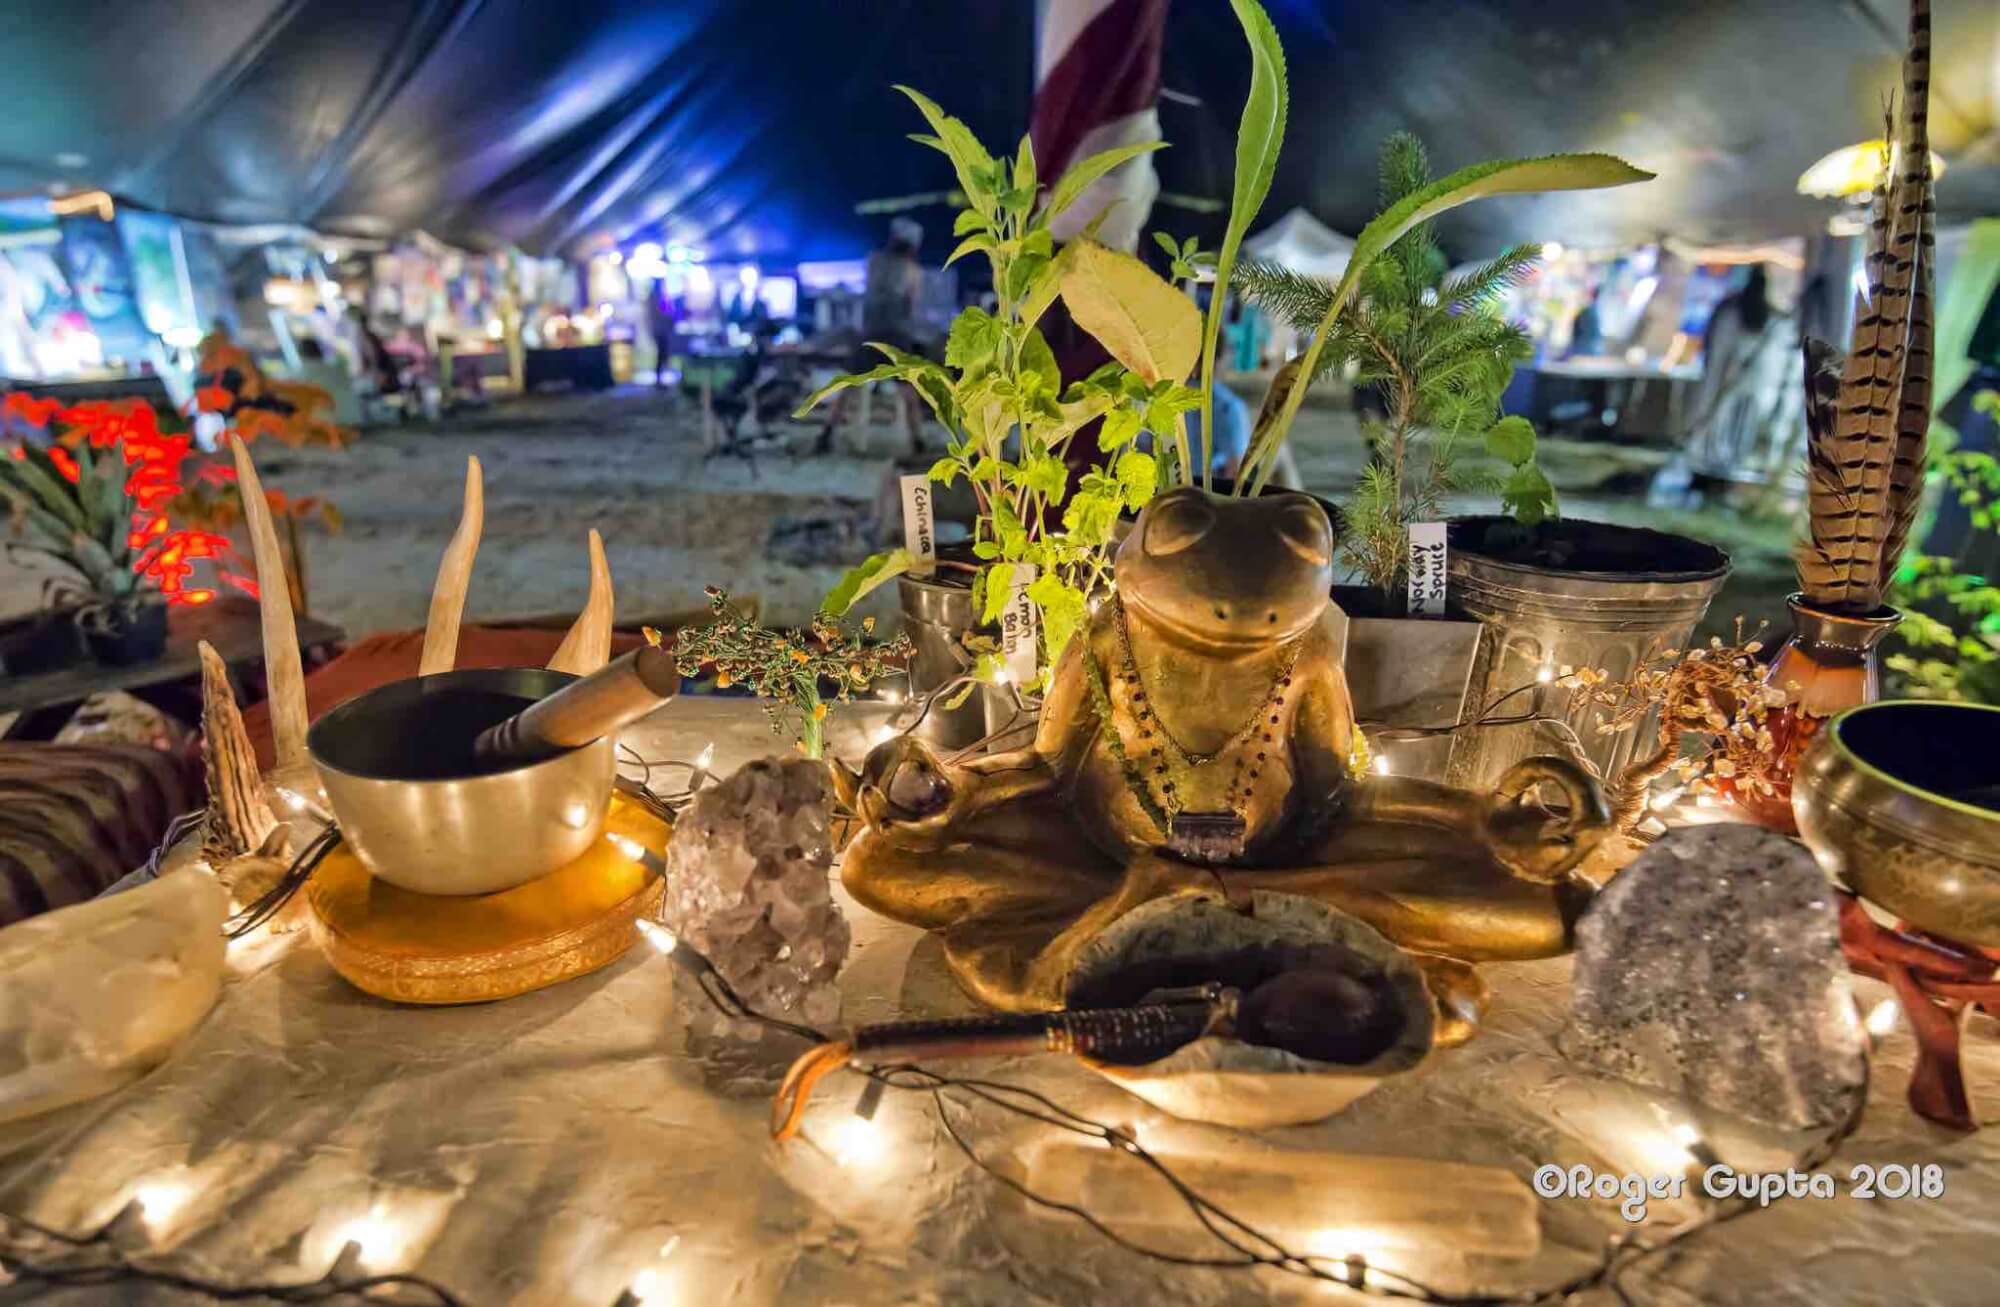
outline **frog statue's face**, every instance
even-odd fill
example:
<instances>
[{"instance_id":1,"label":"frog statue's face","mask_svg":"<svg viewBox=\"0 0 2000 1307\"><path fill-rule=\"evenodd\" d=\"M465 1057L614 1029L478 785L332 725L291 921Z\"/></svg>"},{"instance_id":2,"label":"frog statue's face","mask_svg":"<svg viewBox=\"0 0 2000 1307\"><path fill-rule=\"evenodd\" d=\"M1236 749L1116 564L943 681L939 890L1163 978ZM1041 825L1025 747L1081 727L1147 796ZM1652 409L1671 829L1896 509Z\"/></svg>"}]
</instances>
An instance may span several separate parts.
<instances>
[{"instance_id":1,"label":"frog statue's face","mask_svg":"<svg viewBox=\"0 0 2000 1307\"><path fill-rule=\"evenodd\" d=\"M1116 555L1115 574L1121 602L1171 638L1195 646L1238 650L1269 645L1300 635L1317 621L1329 604L1333 550L1332 527L1321 505L1303 494L1241 498L1212 495L1195 488L1181 488L1156 498L1146 507Z\"/></svg>"}]
</instances>

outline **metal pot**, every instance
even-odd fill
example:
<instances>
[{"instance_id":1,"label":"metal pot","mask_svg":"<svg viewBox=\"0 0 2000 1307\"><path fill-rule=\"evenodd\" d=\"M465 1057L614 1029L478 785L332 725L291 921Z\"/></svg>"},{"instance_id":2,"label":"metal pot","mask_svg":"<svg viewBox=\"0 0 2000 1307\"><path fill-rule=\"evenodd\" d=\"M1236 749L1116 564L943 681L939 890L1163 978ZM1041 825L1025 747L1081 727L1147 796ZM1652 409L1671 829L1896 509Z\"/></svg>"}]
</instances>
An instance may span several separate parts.
<instances>
[{"instance_id":1,"label":"metal pot","mask_svg":"<svg viewBox=\"0 0 2000 1307\"><path fill-rule=\"evenodd\" d=\"M1479 552L1487 530L1510 522L1502 517L1464 517L1450 522L1449 581L1453 603L1486 626L1467 695L1469 714L1520 688L1534 687L1500 708L1498 716L1570 716L1570 692L1542 681L1565 666L1601 668L1615 678L1627 677L1647 656L1685 646L1731 569L1728 554L1706 543L1648 529L1566 520L1537 527L1538 537L1572 549L1584 568L1568 569L1505 560ZM1542 729L1526 724L1462 730L1453 739L1446 783L1475 791L1489 790L1514 763L1550 749ZM1585 755L1608 783L1615 781L1631 758L1651 753L1658 728L1651 720L1632 730L1603 736L1573 719Z\"/></svg>"},{"instance_id":2,"label":"metal pot","mask_svg":"<svg viewBox=\"0 0 2000 1307\"><path fill-rule=\"evenodd\" d=\"M1443 780L1452 744L1449 729L1461 721L1469 681L1478 655L1483 626L1456 614L1438 617L1394 617L1385 615L1379 592L1366 587L1335 586L1332 597L1349 618L1344 668L1358 723L1391 774L1429 780Z\"/></svg>"},{"instance_id":3,"label":"metal pot","mask_svg":"<svg viewBox=\"0 0 2000 1307\"><path fill-rule=\"evenodd\" d=\"M1924 930L1956 942L1990 948L2000 946L2000 707L1935 701L1886 701L1854 708L1835 717L1808 748L1793 783L1793 804L1799 832L1826 871L1872 904Z\"/></svg>"},{"instance_id":4,"label":"metal pot","mask_svg":"<svg viewBox=\"0 0 2000 1307\"><path fill-rule=\"evenodd\" d=\"M969 671L973 663L962 647L961 638L976 627L969 574L952 569L925 575L903 574L898 580L904 627L914 646L908 665L909 688L913 697L934 691ZM962 749L1003 728L1015 714L1010 697L995 688L980 685L957 708L947 708L942 700L932 705L913 733L942 751ZM942 553L948 560L957 552L948 546ZM969 562L969 550L962 555Z\"/></svg>"},{"instance_id":5,"label":"metal pot","mask_svg":"<svg viewBox=\"0 0 2000 1307\"><path fill-rule=\"evenodd\" d=\"M553 872L581 856L601 834L616 771L615 735L530 764L477 774L437 775L436 760L463 745L467 757L476 731L578 679L570 674L530 668L463 670L392 682L325 714L308 733L307 746L343 835L370 872L390 884L428 895L474 895L507 890ZM511 708L499 707L492 720L477 725L452 710L452 699L467 692L518 700Z\"/></svg>"}]
</instances>

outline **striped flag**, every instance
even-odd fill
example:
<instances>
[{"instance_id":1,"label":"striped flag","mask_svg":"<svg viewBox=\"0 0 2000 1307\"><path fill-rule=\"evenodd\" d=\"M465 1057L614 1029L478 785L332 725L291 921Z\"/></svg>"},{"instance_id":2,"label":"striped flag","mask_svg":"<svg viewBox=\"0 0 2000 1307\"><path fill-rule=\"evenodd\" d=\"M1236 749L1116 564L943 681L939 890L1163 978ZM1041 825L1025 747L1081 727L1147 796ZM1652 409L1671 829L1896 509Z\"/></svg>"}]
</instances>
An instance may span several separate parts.
<instances>
[{"instance_id":1,"label":"striped flag","mask_svg":"<svg viewBox=\"0 0 2000 1307\"><path fill-rule=\"evenodd\" d=\"M1112 147L1161 139L1157 108L1168 0L1043 0L1040 14L1032 136L1039 176L1052 181L1076 161ZM1105 207L1118 203L1099 230L1099 239L1113 248L1133 251L1160 186L1150 155L1141 155L1096 181L1053 225L1057 241L1072 239Z\"/></svg>"}]
</instances>

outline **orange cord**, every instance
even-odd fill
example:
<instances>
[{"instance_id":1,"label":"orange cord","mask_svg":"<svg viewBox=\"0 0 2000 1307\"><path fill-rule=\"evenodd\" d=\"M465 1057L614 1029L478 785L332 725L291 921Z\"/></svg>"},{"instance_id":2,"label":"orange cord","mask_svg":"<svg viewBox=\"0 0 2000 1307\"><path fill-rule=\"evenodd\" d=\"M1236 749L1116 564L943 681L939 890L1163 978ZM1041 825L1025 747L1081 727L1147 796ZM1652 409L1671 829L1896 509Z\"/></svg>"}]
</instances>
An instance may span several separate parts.
<instances>
[{"instance_id":1,"label":"orange cord","mask_svg":"<svg viewBox=\"0 0 2000 1307\"><path fill-rule=\"evenodd\" d=\"M834 1041L817 1046L799 1057L788 1070L773 1099L771 1117L771 1136L781 1144L796 1134L815 1087L820 1080L844 1066L850 1057L851 1047L847 1041Z\"/></svg>"}]
</instances>

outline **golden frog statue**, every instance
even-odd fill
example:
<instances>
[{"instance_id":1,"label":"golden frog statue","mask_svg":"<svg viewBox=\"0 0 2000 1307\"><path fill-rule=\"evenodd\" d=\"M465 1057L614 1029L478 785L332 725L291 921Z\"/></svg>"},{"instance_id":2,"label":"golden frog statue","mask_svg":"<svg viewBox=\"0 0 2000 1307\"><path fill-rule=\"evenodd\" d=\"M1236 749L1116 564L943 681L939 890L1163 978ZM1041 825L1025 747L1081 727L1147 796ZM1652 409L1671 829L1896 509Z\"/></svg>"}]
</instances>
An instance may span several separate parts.
<instances>
[{"instance_id":1,"label":"golden frog statue","mask_svg":"<svg viewBox=\"0 0 2000 1307\"><path fill-rule=\"evenodd\" d=\"M1492 797L1370 772L1342 668L1348 619L1329 598L1334 540L1325 510L1304 494L1236 500L1181 488L1149 504L1116 556L1117 599L1100 603L1057 667L1032 747L946 766L910 736L877 746L858 776L836 766L836 783L865 823L844 853L843 883L875 912L941 933L950 967L969 993L995 1007L1018 1011L1057 1007L1076 951L1128 910L1167 893L1196 892L1244 901L1259 888L1309 896L1370 923L1418 958L1440 1001L1447 1043L1470 1035L1485 994L1469 963L1546 957L1565 951L1589 890L1566 877L1611 827L1597 783L1560 758L1519 763ZM1566 806L1552 811L1535 800L1545 781L1561 791Z\"/></svg>"}]
</instances>

